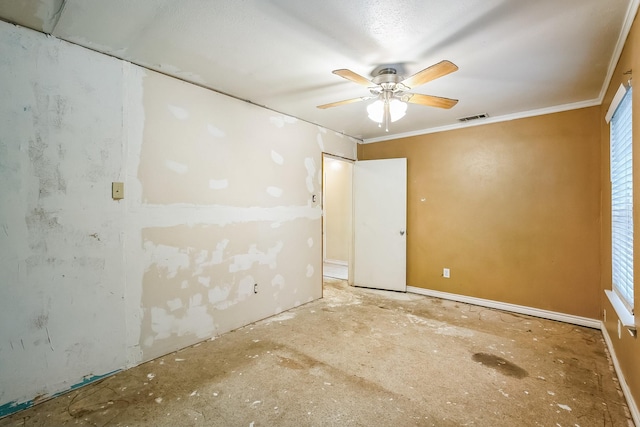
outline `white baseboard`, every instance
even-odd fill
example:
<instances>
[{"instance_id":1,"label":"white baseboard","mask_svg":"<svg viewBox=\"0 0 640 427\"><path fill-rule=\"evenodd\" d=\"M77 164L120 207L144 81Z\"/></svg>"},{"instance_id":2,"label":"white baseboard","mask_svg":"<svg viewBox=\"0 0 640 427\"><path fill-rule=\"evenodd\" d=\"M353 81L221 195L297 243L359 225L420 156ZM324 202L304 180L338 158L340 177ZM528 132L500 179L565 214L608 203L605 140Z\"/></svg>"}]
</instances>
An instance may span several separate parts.
<instances>
[{"instance_id":1,"label":"white baseboard","mask_svg":"<svg viewBox=\"0 0 640 427\"><path fill-rule=\"evenodd\" d=\"M640 426L640 412L634 400L625 378L623 374L614 349L613 344L604 323L601 322L601 330L606 344L612 359L615 371L619 380L620 385L630 411L631 415L636 426Z\"/></svg>"},{"instance_id":2,"label":"white baseboard","mask_svg":"<svg viewBox=\"0 0 640 427\"><path fill-rule=\"evenodd\" d=\"M330 264L341 266L348 266L348 262L346 261L329 259L325 259L323 263Z\"/></svg>"},{"instance_id":3,"label":"white baseboard","mask_svg":"<svg viewBox=\"0 0 640 427\"><path fill-rule=\"evenodd\" d=\"M601 330L601 323L599 320L556 312L490 300L449 293L410 286L407 286L407 292L460 302L512 312L522 314L583 326Z\"/></svg>"}]
</instances>

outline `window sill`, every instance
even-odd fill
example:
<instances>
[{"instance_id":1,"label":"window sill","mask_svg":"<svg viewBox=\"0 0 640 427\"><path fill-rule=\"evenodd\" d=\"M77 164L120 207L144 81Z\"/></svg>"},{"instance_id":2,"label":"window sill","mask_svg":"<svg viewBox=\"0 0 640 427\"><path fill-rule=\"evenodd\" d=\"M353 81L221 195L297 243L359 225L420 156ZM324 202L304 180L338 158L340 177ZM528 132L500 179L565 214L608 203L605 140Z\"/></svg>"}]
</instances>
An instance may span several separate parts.
<instances>
[{"instance_id":1,"label":"window sill","mask_svg":"<svg viewBox=\"0 0 640 427\"><path fill-rule=\"evenodd\" d=\"M605 290L605 294L606 294L618 317L623 327L627 329L632 336L636 337L636 325L634 316L624 304L620 298L616 293L611 290Z\"/></svg>"}]
</instances>

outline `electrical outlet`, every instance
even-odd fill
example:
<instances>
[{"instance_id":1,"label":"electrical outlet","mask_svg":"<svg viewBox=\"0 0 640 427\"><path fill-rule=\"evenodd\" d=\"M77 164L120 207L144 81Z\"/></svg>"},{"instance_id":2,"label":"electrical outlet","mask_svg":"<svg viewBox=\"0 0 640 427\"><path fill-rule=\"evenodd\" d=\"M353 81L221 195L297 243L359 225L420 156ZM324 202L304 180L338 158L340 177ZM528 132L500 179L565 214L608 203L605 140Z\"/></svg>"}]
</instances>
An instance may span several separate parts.
<instances>
[{"instance_id":1,"label":"electrical outlet","mask_svg":"<svg viewBox=\"0 0 640 427\"><path fill-rule=\"evenodd\" d=\"M254 285L254 294L257 294L258 292L258 288L257 290L258 285L256 282Z\"/></svg>"},{"instance_id":2,"label":"electrical outlet","mask_svg":"<svg viewBox=\"0 0 640 427\"><path fill-rule=\"evenodd\" d=\"M450 278L450 269L448 268L443 268L443 277L446 278Z\"/></svg>"}]
</instances>

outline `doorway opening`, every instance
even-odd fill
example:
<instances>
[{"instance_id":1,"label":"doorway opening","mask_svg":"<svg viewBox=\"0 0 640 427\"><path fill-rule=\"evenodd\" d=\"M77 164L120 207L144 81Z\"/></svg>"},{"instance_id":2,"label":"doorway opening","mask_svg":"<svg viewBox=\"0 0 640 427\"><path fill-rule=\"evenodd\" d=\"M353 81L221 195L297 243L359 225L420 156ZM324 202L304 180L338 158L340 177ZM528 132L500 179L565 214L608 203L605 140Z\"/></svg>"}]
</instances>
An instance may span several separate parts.
<instances>
[{"instance_id":1,"label":"doorway opening","mask_svg":"<svg viewBox=\"0 0 640 427\"><path fill-rule=\"evenodd\" d=\"M353 161L323 153L323 198L322 202L323 214L322 218L323 244L323 277L351 281L349 272L352 263L353 241Z\"/></svg>"}]
</instances>

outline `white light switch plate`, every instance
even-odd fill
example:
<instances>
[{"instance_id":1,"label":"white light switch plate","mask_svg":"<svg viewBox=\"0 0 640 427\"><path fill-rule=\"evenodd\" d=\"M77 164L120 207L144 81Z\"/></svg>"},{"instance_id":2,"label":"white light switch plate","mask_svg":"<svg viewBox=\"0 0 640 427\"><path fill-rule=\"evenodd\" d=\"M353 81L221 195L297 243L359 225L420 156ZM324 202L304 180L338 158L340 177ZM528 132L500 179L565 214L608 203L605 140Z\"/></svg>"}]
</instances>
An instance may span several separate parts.
<instances>
[{"instance_id":1,"label":"white light switch plate","mask_svg":"<svg viewBox=\"0 0 640 427\"><path fill-rule=\"evenodd\" d=\"M113 182L112 185L112 198L115 200L123 199L124 197L124 183L122 182Z\"/></svg>"}]
</instances>

